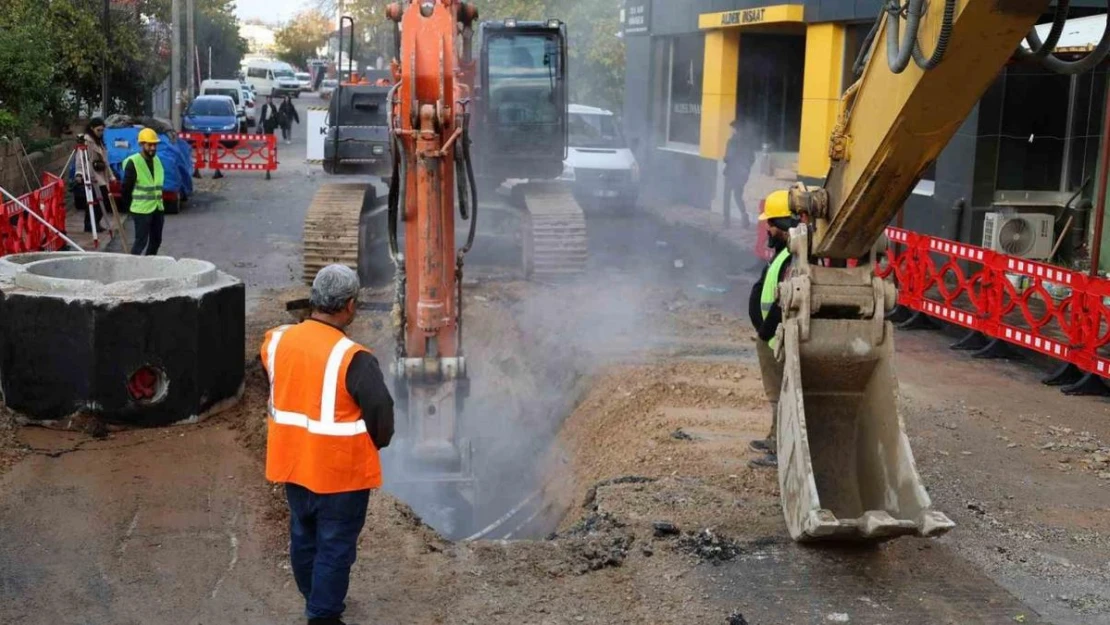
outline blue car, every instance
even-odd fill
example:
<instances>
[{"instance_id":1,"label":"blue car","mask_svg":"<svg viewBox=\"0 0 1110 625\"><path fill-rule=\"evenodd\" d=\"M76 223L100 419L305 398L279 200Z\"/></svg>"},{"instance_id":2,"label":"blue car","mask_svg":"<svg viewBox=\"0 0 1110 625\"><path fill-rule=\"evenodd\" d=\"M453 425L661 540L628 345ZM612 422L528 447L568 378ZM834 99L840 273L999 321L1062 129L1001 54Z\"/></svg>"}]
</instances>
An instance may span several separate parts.
<instances>
[{"instance_id":1,"label":"blue car","mask_svg":"<svg viewBox=\"0 0 1110 625\"><path fill-rule=\"evenodd\" d=\"M183 131L204 134L219 133L235 133L239 131L239 122L234 101L229 96L210 95L197 97L190 105L183 118Z\"/></svg>"}]
</instances>

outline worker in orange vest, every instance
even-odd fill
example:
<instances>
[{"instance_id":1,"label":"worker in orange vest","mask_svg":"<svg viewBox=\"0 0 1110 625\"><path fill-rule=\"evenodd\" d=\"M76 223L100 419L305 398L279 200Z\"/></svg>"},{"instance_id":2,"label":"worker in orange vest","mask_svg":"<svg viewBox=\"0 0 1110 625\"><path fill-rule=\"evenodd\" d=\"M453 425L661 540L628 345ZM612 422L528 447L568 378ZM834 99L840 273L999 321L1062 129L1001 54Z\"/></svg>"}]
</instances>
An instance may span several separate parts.
<instances>
[{"instance_id":1,"label":"worker in orange vest","mask_svg":"<svg viewBox=\"0 0 1110 625\"><path fill-rule=\"evenodd\" d=\"M383 485L379 450L388 446L394 433L393 402L376 358L366 348L349 339L344 331L356 317L359 279L354 271L340 264L323 267L313 282L310 299L311 317L299 324L278 327L267 332L260 353L270 384L266 477L269 481L284 484L290 511L290 555L295 581L305 601L309 625L342 625L351 567L357 558L357 540L365 522L370 491Z\"/></svg>"}]
</instances>

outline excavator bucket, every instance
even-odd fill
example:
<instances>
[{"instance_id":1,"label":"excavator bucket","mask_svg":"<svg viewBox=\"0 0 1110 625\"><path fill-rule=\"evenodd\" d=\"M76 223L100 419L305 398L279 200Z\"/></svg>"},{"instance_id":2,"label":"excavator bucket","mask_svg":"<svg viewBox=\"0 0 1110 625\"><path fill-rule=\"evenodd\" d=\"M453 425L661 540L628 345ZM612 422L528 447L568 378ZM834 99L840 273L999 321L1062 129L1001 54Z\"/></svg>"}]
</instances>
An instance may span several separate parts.
<instances>
[{"instance_id":1,"label":"excavator bucket","mask_svg":"<svg viewBox=\"0 0 1110 625\"><path fill-rule=\"evenodd\" d=\"M787 315L779 332L780 356L785 367L777 413L780 497L789 532L795 541L842 540L879 541L905 535L938 536L955 526L945 514L931 509L931 500L920 479L903 422L897 411L893 326L883 319L885 305L894 291L864 267L848 269L812 267L805 258L805 237L792 242L792 249L802 249L801 263L796 256L791 278L780 287L780 300Z\"/></svg>"}]
</instances>

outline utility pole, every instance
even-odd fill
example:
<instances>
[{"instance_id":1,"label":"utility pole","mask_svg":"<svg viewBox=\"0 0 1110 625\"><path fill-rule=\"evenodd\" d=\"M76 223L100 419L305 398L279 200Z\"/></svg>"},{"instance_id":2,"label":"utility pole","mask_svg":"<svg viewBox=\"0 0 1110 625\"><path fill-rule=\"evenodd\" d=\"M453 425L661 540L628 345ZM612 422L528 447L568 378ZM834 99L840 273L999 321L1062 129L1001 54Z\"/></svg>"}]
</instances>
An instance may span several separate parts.
<instances>
[{"instance_id":1,"label":"utility pole","mask_svg":"<svg viewBox=\"0 0 1110 625\"><path fill-rule=\"evenodd\" d=\"M175 131L181 131L181 112L180 108L181 92L181 55L180 0L172 0L171 11L172 40L171 45L171 122Z\"/></svg>"},{"instance_id":2,"label":"utility pole","mask_svg":"<svg viewBox=\"0 0 1110 625\"><path fill-rule=\"evenodd\" d=\"M109 83L108 56L112 46L111 37L110 0L104 0L103 5L103 21L102 25L104 33L105 47L102 55L101 74L102 99L101 102L101 114L106 119L110 113L109 106Z\"/></svg>"},{"instance_id":3,"label":"utility pole","mask_svg":"<svg viewBox=\"0 0 1110 625\"><path fill-rule=\"evenodd\" d=\"M197 70L199 63L197 56L195 34L195 9L194 0L186 0L186 27L187 31L186 35L189 75L187 83L188 85L188 98L191 99L196 95L196 80Z\"/></svg>"}]
</instances>

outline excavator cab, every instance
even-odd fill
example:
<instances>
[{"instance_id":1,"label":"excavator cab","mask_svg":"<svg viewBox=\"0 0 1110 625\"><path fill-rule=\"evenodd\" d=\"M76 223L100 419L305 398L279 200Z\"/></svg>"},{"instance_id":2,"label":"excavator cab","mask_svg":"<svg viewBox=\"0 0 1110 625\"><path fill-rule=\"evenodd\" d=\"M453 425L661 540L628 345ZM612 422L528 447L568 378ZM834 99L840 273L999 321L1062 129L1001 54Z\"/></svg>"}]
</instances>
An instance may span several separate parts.
<instances>
[{"instance_id":1,"label":"excavator cab","mask_svg":"<svg viewBox=\"0 0 1110 625\"><path fill-rule=\"evenodd\" d=\"M481 29L480 83L477 92L474 130L478 159L476 166L479 177L497 180L513 178L554 179L561 174L566 156L568 136L568 109L566 27L561 21L530 22L507 20L483 23Z\"/></svg>"}]
</instances>

